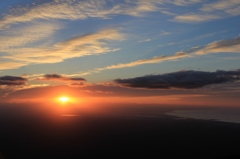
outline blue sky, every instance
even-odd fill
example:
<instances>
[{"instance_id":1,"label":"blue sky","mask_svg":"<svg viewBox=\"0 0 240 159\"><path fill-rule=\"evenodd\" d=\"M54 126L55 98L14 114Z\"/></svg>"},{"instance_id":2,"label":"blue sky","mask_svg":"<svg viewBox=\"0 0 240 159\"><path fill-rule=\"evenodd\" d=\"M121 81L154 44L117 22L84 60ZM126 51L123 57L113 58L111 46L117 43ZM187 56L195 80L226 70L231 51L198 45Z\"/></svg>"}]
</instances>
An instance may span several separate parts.
<instances>
[{"instance_id":1,"label":"blue sky","mask_svg":"<svg viewBox=\"0 0 240 159\"><path fill-rule=\"evenodd\" d=\"M65 79L78 78L83 78L89 83L99 83L108 82L120 78L124 79L148 75L154 75L189 70L212 72L219 70L236 70L240 68L239 60L240 46L240 0L150 0L146 1L142 0L56 0L52 1L46 0L24 0L18 1L13 0L9 1L0 1L0 76L12 76L28 78L27 88L38 86L54 85L63 84L58 81L43 80L46 74L54 74L66 77ZM7 88L4 84L1 84L2 90Z\"/></svg>"}]
</instances>

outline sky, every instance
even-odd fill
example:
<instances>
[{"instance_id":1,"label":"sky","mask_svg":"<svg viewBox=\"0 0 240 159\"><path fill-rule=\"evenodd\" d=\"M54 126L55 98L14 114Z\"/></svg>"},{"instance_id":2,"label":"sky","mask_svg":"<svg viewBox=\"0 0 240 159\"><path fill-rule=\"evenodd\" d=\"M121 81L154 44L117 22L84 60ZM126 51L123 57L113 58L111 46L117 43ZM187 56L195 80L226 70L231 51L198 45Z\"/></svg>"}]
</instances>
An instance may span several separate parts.
<instances>
[{"instance_id":1,"label":"sky","mask_svg":"<svg viewBox=\"0 0 240 159\"><path fill-rule=\"evenodd\" d=\"M240 92L240 85L239 81L240 73L239 55L240 51L240 0L107 0L11 0L9 1L0 1L0 102L34 102L51 101L60 96L69 96L77 102L95 103L106 102L147 103L177 105L239 106Z\"/></svg>"}]
</instances>

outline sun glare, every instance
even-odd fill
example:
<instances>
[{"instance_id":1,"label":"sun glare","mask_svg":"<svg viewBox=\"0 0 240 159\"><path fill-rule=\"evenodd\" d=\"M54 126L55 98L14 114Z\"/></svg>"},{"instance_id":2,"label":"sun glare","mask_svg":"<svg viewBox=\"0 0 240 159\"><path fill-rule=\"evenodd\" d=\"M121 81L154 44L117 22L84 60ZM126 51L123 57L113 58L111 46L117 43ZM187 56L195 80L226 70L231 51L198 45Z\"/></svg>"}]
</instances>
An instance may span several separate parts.
<instances>
[{"instance_id":1,"label":"sun glare","mask_svg":"<svg viewBox=\"0 0 240 159\"><path fill-rule=\"evenodd\" d=\"M64 103L68 102L69 100L69 98L67 97L60 97L59 100Z\"/></svg>"}]
</instances>

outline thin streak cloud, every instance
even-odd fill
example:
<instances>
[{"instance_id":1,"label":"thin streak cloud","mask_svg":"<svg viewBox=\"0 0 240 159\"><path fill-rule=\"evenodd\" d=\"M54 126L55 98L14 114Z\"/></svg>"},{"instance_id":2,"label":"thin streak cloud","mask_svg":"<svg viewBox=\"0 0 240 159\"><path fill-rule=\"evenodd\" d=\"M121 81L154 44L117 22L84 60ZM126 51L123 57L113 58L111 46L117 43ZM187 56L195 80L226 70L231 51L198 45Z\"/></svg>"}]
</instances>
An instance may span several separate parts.
<instances>
[{"instance_id":1,"label":"thin streak cloud","mask_svg":"<svg viewBox=\"0 0 240 159\"><path fill-rule=\"evenodd\" d=\"M96 68L96 69L84 72L79 74L76 74L73 76L78 75L83 76L94 73L98 73L101 71L113 69L118 69L130 67L133 67L145 64L149 64L160 63L166 61L170 61L182 59L192 57L197 56L214 53L220 53L224 52L229 53L240 53L240 37L236 37L236 38L225 40L213 42L205 46L201 47L197 46L198 47L193 47L190 49L186 51L182 52L177 52L176 54L167 56L156 56L150 59L144 59L131 62L127 63L121 63L104 67L100 68Z\"/></svg>"},{"instance_id":2,"label":"thin streak cloud","mask_svg":"<svg viewBox=\"0 0 240 159\"><path fill-rule=\"evenodd\" d=\"M83 76L88 75L94 73L99 73L101 71L114 69L118 69L130 67L133 67L145 64L151 64L158 63L162 62L167 61L177 60L182 58L191 57L191 55L187 53L181 52L179 52L173 55L167 56L156 56L150 59L144 59L136 61L135 61L128 63L122 63L114 65L112 65L100 68L96 68L96 69L84 72L77 74L73 74L68 76Z\"/></svg>"},{"instance_id":3,"label":"thin streak cloud","mask_svg":"<svg viewBox=\"0 0 240 159\"><path fill-rule=\"evenodd\" d=\"M173 21L180 22L195 23L209 21L214 20L222 18L221 17L217 15L213 15L205 14L206 15L192 13L190 14L183 15L179 15L175 17L174 17Z\"/></svg>"},{"instance_id":4,"label":"thin streak cloud","mask_svg":"<svg viewBox=\"0 0 240 159\"><path fill-rule=\"evenodd\" d=\"M167 56L156 56L151 59L144 59L128 63L119 64L115 65L108 66L103 68L99 68L96 70L101 70L114 69L121 68L132 67L145 64L158 63L166 61L176 60L187 57L190 57L190 55L186 53L182 52L179 52L173 55Z\"/></svg>"},{"instance_id":5,"label":"thin streak cloud","mask_svg":"<svg viewBox=\"0 0 240 159\"><path fill-rule=\"evenodd\" d=\"M236 53L240 53L240 37L236 37L236 38L226 40L218 41L211 43L207 45L202 49L197 51L196 54L200 55L214 53L220 53L225 52Z\"/></svg>"}]
</instances>

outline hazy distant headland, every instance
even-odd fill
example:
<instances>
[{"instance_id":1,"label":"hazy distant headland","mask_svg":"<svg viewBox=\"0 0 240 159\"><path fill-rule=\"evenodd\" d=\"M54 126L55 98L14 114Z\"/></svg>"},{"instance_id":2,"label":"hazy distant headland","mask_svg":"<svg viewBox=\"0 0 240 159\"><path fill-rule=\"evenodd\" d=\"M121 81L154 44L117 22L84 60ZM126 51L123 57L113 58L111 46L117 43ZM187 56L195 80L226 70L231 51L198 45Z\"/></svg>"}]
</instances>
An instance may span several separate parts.
<instances>
[{"instance_id":1,"label":"hazy distant headland","mask_svg":"<svg viewBox=\"0 0 240 159\"><path fill-rule=\"evenodd\" d=\"M208 120L213 120L226 122L235 123L239 123L240 125L240 111L239 109L235 109L231 110L231 109L212 109L210 110L176 110L171 112L165 113L168 115L180 117L187 118L199 119Z\"/></svg>"}]
</instances>

